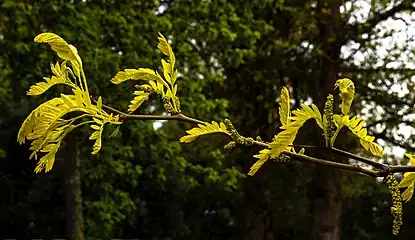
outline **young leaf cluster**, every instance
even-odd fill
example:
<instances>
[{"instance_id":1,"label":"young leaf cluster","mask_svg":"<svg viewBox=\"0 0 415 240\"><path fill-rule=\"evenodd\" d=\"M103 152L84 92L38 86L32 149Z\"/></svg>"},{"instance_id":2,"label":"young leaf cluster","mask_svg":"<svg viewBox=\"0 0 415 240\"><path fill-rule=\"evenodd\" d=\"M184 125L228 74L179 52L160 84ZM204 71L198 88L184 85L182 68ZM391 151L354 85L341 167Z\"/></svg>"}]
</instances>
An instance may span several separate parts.
<instances>
[{"instance_id":1,"label":"young leaf cluster","mask_svg":"<svg viewBox=\"0 0 415 240\"><path fill-rule=\"evenodd\" d=\"M133 93L135 96L128 107L128 111L131 113L138 109L145 100L147 100L151 93L156 93L161 99L167 112L172 113L180 113L180 103L177 94L177 85L176 81L178 76L178 72L175 68L176 59L171 47L163 35L159 33L158 44L159 50L169 59L161 59L162 66L163 78L157 70L146 68L130 69L126 69L123 71L118 72L111 82L115 84L119 84L128 80L142 80L148 82L145 84L137 85L137 90Z\"/></svg>"},{"instance_id":2,"label":"young leaf cluster","mask_svg":"<svg viewBox=\"0 0 415 240\"><path fill-rule=\"evenodd\" d=\"M18 134L18 141L20 144L25 143L26 140L31 141L31 149L33 151L30 158L38 159L38 154L42 155L37 164L35 171L39 172L43 170L47 172L51 170L55 161L56 154L63 141L64 137L77 127L88 124L95 130L90 139L95 141L92 154L96 154L101 149L101 139L104 123L120 124L121 122L118 115L114 115L106 112L102 109L102 100L100 96L96 105L92 103L89 95L87 83L83 69L81 59L75 47L69 44L56 34L50 33L42 33L35 38L35 42L43 42L48 43L57 54L64 61L51 66L53 76L44 78L45 82L40 82L35 84L30 87L27 93L29 95L41 95L53 86L59 84L63 84L71 87L71 95L63 94L42 104L30 113L23 123Z\"/></svg>"}]
</instances>

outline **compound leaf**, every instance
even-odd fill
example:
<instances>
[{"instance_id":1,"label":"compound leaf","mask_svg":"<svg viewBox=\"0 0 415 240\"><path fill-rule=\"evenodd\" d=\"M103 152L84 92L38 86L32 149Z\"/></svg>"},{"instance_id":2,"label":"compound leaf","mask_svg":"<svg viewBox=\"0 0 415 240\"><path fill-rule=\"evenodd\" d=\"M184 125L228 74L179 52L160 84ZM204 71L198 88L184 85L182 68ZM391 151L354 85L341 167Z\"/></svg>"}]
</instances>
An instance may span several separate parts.
<instances>
[{"instance_id":1,"label":"compound leaf","mask_svg":"<svg viewBox=\"0 0 415 240\"><path fill-rule=\"evenodd\" d=\"M140 68L138 69L126 69L123 71L118 72L111 80L111 82L115 84L119 84L125 81L130 80L138 80L155 81L161 83L167 87L168 87L167 83L166 83L158 73L158 72L151 69L145 68Z\"/></svg>"},{"instance_id":2,"label":"compound leaf","mask_svg":"<svg viewBox=\"0 0 415 240\"><path fill-rule=\"evenodd\" d=\"M415 172L406 172L405 174L404 172L404 177L401 181L398 186L400 188L408 188L402 193L402 197L404 201L409 201L412 197L414 192L415 182ZM405 154L410 160L411 165L414 166L415 166L415 155L411 154Z\"/></svg>"},{"instance_id":3,"label":"compound leaf","mask_svg":"<svg viewBox=\"0 0 415 240\"><path fill-rule=\"evenodd\" d=\"M166 71L171 75L169 76L173 76L174 72L174 68L175 62L176 61L175 56L170 45L165 38L160 32L159 34L158 41L159 39L158 46L157 46L161 52L165 55L169 57L169 61L168 63L163 60L162 59L162 64L165 71Z\"/></svg>"},{"instance_id":4,"label":"compound leaf","mask_svg":"<svg viewBox=\"0 0 415 240\"><path fill-rule=\"evenodd\" d=\"M354 97L355 92L355 88L354 84L351 80L347 78L343 78L336 81L335 85L335 89L338 87L340 91L340 96L342 101L341 106L341 112L345 115L349 114L351 105Z\"/></svg>"},{"instance_id":5,"label":"compound leaf","mask_svg":"<svg viewBox=\"0 0 415 240\"><path fill-rule=\"evenodd\" d=\"M188 143L194 140L199 136L214 133L223 133L229 135L230 135L226 128L225 124L222 122L218 123L214 121L213 120L211 124L207 122L203 124L198 124L198 127L193 128L187 131L186 132L190 135L183 136L180 140L180 142L183 142Z\"/></svg>"},{"instance_id":6,"label":"compound leaf","mask_svg":"<svg viewBox=\"0 0 415 240\"><path fill-rule=\"evenodd\" d=\"M35 42L44 43L48 43L51 47L57 54L58 56L64 60L69 60L74 65L76 65L72 67L77 68L75 67L81 68L82 66L82 62L77 50L74 46L69 44L63 39L59 36L53 33L42 33L38 35L37 35L34 40Z\"/></svg>"},{"instance_id":7,"label":"compound leaf","mask_svg":"<svg viewBox=\"0 0 415 240\"><path fill-rule=\"evenodd\" d=\"M31 86L27 92L27 95L40 95L47 91L49 88L57 84L66 84L67 82L64 78L52 76L52 78L50 78L44 77L45 82L39 82L34 85Z\"/></svg>"},{"instance_id":8,"label":"compound leaf","mask_svg":"<svg viewBox=\"0 0 415 240\"><path fill-rule=\"evenodd\" d=\"M344 116L343 116L341 125L347 126L352 133L361 140L360 141L360 142L364 149L371 152L373 155L378 156L383 156L383 148L378 144L374 142L374 137L367 134L367 129L363 127L365 122L362 118L358 117L354 117L350 120L348 115Z\"/></svg>"},{"instance_id":9,"label":"compound leaf","mask_svg":"<svg viewBox=\"0 0 415 240\"><path fill-rule=\"evenodd\" d=\"M134 95L136 95L133 100L132 100L130 105L128 107L128 111L130 112L134 112L147 98L150 94L149 92L139 91L134 91Z\"/></svg>"},{"instance_id":10,"label":"compound leaf","mask_svg":"<svg viewBox=\"0 0 415 240\"><path fill-rule=\"evenodd\" d=\"M273 140L269 145L270 149L265 149L261 150L259 154L254 156L259 159L250 169L248 175L253 176L266 161L271 158L276 158L285 150L287 150L288 146L294 141L297 134L299 130L303 125L306 121L312 118L316 119L316 120L320 127L322 127L322 122L321 115L319 111L314 104L311 108L303 104L303 109L298 109L293 111L293 116L289 118L293 121L281 127L284 130L276 135Z\"/></svg>"},{"instance_id":11,"label":"compound leaf","mask_svg":"<svg viewBox=\"0 0 415 240\"><path fill-rule=\"evenodd\" d=\"M283 126L289 123L290 113L290 98L288 89L285 87L283 87L281 91L280 97L280 101L279 114L280 121Z\"/></svg>"},{"instance_id":12,"label":"compound leaf","mask_svg":"<svg viewBox=\"0 0 415 240\"><path fill-rule=\"evenodd\" d=\"M102 124L98 126L99 125L91 125L91 128L95 130L91 135L89 138L91 140L95 140L95 142L93 146L93 149L92 154L94 155L98 153L101 148L102 144L102 135L104 127L104 124L107 122L103 122Z\"/></svg>"}]
</instances>

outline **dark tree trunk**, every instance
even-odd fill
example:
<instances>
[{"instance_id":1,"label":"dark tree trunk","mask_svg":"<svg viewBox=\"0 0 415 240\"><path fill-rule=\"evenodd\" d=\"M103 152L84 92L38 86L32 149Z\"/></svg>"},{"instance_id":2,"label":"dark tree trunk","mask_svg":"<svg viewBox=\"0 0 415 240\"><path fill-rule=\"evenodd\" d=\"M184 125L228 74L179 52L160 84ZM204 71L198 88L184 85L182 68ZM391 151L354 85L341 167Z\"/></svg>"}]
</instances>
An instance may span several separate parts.
<instances>
[{"instance_id":1,"label":"dark tree trunk","mask_svg":"<svg viewBox=\"0 0 415 240\"><path fill-rule=\"evenodd\" d=\"M311 239L320 240L336 240L340 239L340 230L342 209L341 188L341 176L342 172L336 169L322 166L315 166L313 176L309 190L310 202L310 213L313 219ZM311 92L314 102L320 109L324 109L324 105L327 95L331 92L338 77L338 73L340 68L340 54L344 39L339 32L342 22L339 10L342 2L338 0L328 0L319 2L319 7L321 14L318 26L320 33L320 37L321 49L323 53L320 63L320 69L315 69L320 72L319 77L313 81L314 85ZM339 156L334 156L328 152L323 150L321 151L316 151L315 155L320 158L336 161L340 161ZM321 133L317 133L318 142L323 143Z\"/></svg>"},{"instance_id":2,"label":"dark tree trunk","mask_svg":"<svg viewBox=\"0 0 415 240\"><path fill-rule=\"evenodd\" d=\"M313 218L312 229L312 239L327 240L336 240L340 239L340 224L342 209L342 204L340 192L340 171L329 167L318 166L316 167L310 189L311 207L311 214ZM319 157L324 157L324 154L320 154Z\"/></svg>"},{"instance_id":3,"label":"dark tree trunk","mask_svg":"<svg viewBox=\"0 0 415 240\"><path fill-rule=\"evenodd\" d=\"M84 240L83 225L83 210L82 203L81 180L79 166L79 161L77 153L77 143L75 135L72 134L67 137L66 145L62 148L63 154L62 154L64 165L64 179L65 201L65 210L66 230L67 240Z\"/></svg>"}]
</instances>

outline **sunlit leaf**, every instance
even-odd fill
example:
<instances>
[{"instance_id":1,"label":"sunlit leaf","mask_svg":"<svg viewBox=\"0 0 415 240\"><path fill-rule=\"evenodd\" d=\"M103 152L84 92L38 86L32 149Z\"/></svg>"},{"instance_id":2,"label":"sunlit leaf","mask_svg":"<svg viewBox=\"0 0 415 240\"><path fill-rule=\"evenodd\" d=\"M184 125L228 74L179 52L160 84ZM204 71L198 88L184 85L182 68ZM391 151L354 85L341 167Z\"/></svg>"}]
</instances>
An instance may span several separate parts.
<instances>
[{"instance_id":1,"label":"sunlit leaf","mask_svg":"<svg viewBox=\"0 0 415 240\"><path fill-rule=\"evenodd\" d=\"M300 129L307 120L314 118L320 127L322 127L322 122L321 115L317 107L313 105L311 108L303 104L303 109L298 109L293 111L293 116L289 118L292 120L291 122L282 126L283 131L277 134L269 145L270 149L261 150L260 154L253 156L259 159L251 168L248 174L249 175L253 176L266 161L271 158L273 159L278 157L294 141L299 129Z\"/></svg>"},{"instance_id":2,"label":"sunlit leaf","mask_svg":"<svg viewBox=\"0 0 415 240\"><path fill-rule=\"evenodd\" d=\"M280 101L279 106L280 104L279 111L279 115L280 121L282 125L285 125L289 123L290 113L290 98L288 89L285 87L283 87L281 91L280 97Z\"/></svg>"},{"instance_id":3,"label":"sunlit leaf","mask_svg":"<svg viewBox=\"0 0 415 240\"><path fill-rule=\"evenodd\" d=\"M140 107L143 102L147 99L150 94L150 93L142 91L134 91L134 95L136 95L133 100L132 100L130 105L128 106L128 110L129 112L133 112L139 107Z\"/></svg>"},{"instance_id":4,"label":"sunlit leaf","mask_svg":"<svg viewBox=\"0 0 415 240\"><path fill-rule=\"evenodd\" d=\"M198 124L198 127L193 128L187 131L186 132L190 135L183 136L180 140L180 142L184 142L186 143L190 142L194 140L199 136L213 133L223 133L229 135L229 133L226 128L225 124L222 122L218 123L214 121L212 121L211 125L210 123Z\"/></svg>"},{"instance_id":5,"label":"sunlit leaf","mask_svg":"<svg viewBox=\"0 0 415 240\"><path fill-rule=\"evenodd\" d=\"M354 117L350 120L348 115L342 117L342 119L340 125L342 125L347 126L352 133L361 140L360 141L360 142L364 149L371 152L373 155L378 156L383 156L383 148L378 144L374 142L374 137L367 134L367 129L363 127L365 122L362 118L358 117Z\"/></svg>"},{"instance_id":6,"label":"sunlit leaf","mask_svg":"<svg viewBox=\"0 0 415 240\"><path fill-rule=\"evenodd\" d=\"M355 88L354 84L351 80L347 78L343 78L336 81L335 86L335 88L339 88L340 92L340 96L342 101L341 106L341 110L343 114L344 115L345 115L349 114L351 105L354 97L355 92Z\"/></svg>"},{"instance_id":7,"label":"sunlit leaf","mask_svg":"<svg viewBox=\"0 0 415 240\"><path fill-rule=\"evenodd\" d=\"M155 81L161 83L167 87L168 87L167 83L163 80L161 76L155 71L151 69L145 68L141 68L137 69L126 69L123 71L118 72L115 77L112 78L111 82L115 84L119 84L125 81L130 80L138 80Z\"/></svg>"},{"instance_id":8,"label":"sunlit leaf","mask_svg":"<svg viewBox=\"0 0 415 240\"><path fill-rule=\"evenodd\" d=\"M33 84L27 92L27 95L40 95L47 91L49 88L57 84L68 84L68 83L64 78L52 76L52 78L48 78L44 77L45 82L39 82L34 85Z\"/></svg>"},{"instance_id":9,"label":"sunlit leaf","mask_svg":"<svg viewBox=\"0 0 415 240\"><path fill-rule=\"evenodd\" d=\"M69 60L72 64L77 66L79 68L83 67L82 66L82 62L77 50L74 46L69 44L63 39L59 36L53 33L42 33L38 35L37 35L34 40L35 42L48 43L51 47L58 55L58 56L64 60Z\"/></svg>"},{"instance_id":10,"label":"sunlit leaf","mask_svg":"<svg viewBox=\"0 0 415 240\"><path fill-rule=\"evenodd\" d=\"M158 38L159 42L157 47L158 47L163 54L169 57L169 64L165 66L163 63L163 68L171 75L173 75L174 71L175 61L175 56L170 45L165 38L160 32ZM164 68L165 67L167 68Z\"/></svg>"}]
</instances>

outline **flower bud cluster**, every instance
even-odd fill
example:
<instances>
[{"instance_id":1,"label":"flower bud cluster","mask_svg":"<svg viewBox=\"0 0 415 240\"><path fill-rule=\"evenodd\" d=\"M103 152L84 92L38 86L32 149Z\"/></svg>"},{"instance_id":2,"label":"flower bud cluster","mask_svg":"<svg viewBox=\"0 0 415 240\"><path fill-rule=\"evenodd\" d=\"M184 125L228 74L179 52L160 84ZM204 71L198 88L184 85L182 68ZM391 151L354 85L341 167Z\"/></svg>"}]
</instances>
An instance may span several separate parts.
<instances>
[{"instance_id":1,"label":"flower bud cluster","mask_svg":"<svg viewBox=\"0 0 415 240\"><path fill-rule=\"evenodd\" d=\"M394 235L398 235L400 228L403 224L402 217L403 214L402 199L400 191L398 187L398 182L392 175L388 175L386 183L388 184L389 190L392 196L392 203L391 212L394 218L393 223L393 230L392 230Z\"/></svg>"}]
</instances>

